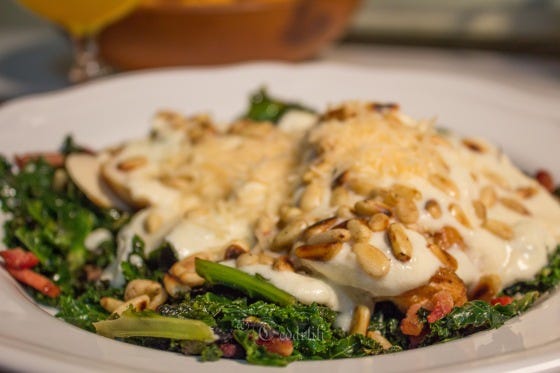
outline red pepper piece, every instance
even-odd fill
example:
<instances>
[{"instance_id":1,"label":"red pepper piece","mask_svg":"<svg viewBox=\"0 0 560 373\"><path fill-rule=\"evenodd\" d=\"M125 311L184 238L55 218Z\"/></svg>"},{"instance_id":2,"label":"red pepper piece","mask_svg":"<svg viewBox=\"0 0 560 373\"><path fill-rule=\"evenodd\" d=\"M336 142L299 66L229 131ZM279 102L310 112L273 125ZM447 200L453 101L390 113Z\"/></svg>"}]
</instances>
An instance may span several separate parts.
<instances>
[{"instance_id":1,"label":"red pepper piece","mask_svg":"<svg viewBox=\"0 0 560 373\"><path fill-rule=\"evenodd\" d=\"M499 304L503 306L509 305L509 304L513 302L513 298L509 296L502 296L495 298L491 299L490 303L493 305Z\"/></svg>"},{"instance_id":2,"label":"red pepper piece","mask_svg":"<svg viewBox=\"0 0 560 373\"><path fill-rule=\"evenodd\" d=\"M0 255L3 259L5 263L6 267L14 269L22 269L31 268L35 266L40 262L36 255L31 252L26 251L19 247L16 248L2 251L0 251Z\"/></svg>"},{"instance_id":3,"label":"red pepper piece","mask_svg":"<svg viewBox=\"0 0 560 373\"><path fill-rule=\"evenodd\" d=\"M50 280L48 278L29 269L15 269L8 267L7 270L16 280L29 286L35 289L43 294L48 296L52 298L57 298L60 294L60 288L56 285Z\"/></svg>"},{"instance_id":4,"label":"red pepper piece","mask_svg":"<svg viewBox=\"0 0 560 373\"><path fill-rule=\"evenodd\" d=\"M432 296L432 302L434 306L431 312L427 317L427 322L432 323L442 318L450 312L454 308L454 303L453 298L449 292L445 291L440 291Z\"/></svg>"},{"instance_id":5,"label":"red pepper piece","mask_svg":"<svg viewBox=\"0 0 560 373\"><path fill-rule=\"evenodd\" d=\"M15 162L17 166L21 169L31 161L38 160L36 159L42 158L49 164L54 167L63 167L65 160L64 154L57 152L35 152L33 153L27 153L23 154L15 155Z\"/></svg>"}]
</instances>

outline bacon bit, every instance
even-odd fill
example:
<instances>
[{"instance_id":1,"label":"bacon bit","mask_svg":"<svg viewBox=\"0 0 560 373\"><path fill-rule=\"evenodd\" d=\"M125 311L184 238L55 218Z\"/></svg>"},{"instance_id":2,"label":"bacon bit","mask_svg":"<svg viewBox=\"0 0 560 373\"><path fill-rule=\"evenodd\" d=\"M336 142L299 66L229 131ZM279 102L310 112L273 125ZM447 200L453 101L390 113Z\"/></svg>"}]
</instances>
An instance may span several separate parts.
<instances>
[{"instance_id":1,"label":"bacon bit","mask_svg":"<svg viewBox=\"0 0 560 373\"><path fill-rule=\"evenodd\" d=\"M502 296L498 297L491 299L490 303L491 305L495 305L499 304L503 306L504 306L508 305L512 303L514 299L512 297L508 296Z\"/></svg>"},{"instance_id":2,"label":"bacon bit","mask_svg":"<svg viewBox=\"0 0 560 373\"><path fill-rule=\"evenodd\" d=\"M7 267L7 271L18 281L32 287L43 294L52 298L57 298L60 294L60 288L51 281L48 278L29 269L16 269Z\"/></svg>"},{"instance_id":3,"label":"bacon bit","mask_svg":"<svg viewBox=\"0 0 560 373\"><path fill-rule=\"evenodd\" d=\"M31 252L23 250L21 247L17 247L9 250L0 251L0 256L4 259L6 267L13 269L22 269L31 268L35 266L40 262L36 255Z\"/></svg>"},{"instance_id":4,"label":"bacon bit","mask_svg":"<svg viewBox=\"0 0 560 373\"><path fill-rule=\"evenodd\" d=\"M423 329L423 323L419 319L417 313L420 308L422 308L422 303L417 303L410 306L406 313L406 317L401 321L400 328L403 334L410 336L419 336Z\"/></svg>"},{"instance_id":5,"label":"bacon bit","mask_svg":"<svg viewBox=\"0 0 560 373\"><path fill-rule=\"evenodd\" d=\"M293 352L293 343L291 339L284 337L273 337L266 340L259 338L256 342L257 344L262 346L269 352L278 354L285 357L290 356Z\"/></svg>"},{"instance_id":6,"label":"bacon bit","mask_svg":"<svg viewBox=\"0 0 560 373\"><path fill-rule=\"evenodd\" d=\"M243 348L239 345L235 343L226 343L219 345L220 350L221 349L224 358L231 358L233 359L238 358L242 358L245 354L245 352Z\"/></svg>"},{"instance_id":7,"label":"bacon bit","mask_svg":"<svg viewBox=\"0 0 560 373\"><path fill-rule=\"evenodd\" d=\"M96 281L101 277L102 273L102 269L99 267L89 264L88 264L84 266L84 271L86 275L86 279L88 282L92 282Z\"/></svg>"},{"instance_id":8,"label":"bacon bit","mask_svg":"<svg viewBox=\"0 0 560 373\"><path fill-rule=\"evenodd\" d=\"M550 192L554 192L554 182L552 176L548 171L544 170L538 170L535 176L535 178L539 183L542 186Z\"/></svg>"},{"instance_id":9,"label":"bacon bit","mask_svg":"<svg viewBox=\"0 0 560 373\"><path fill-rule=\"evenodd\" d=\"M453 298L449 292L445 291L438 291L432 298L432 302L434 306L431 312L427 317L427 322L432 323L442 318L449 313L453 309L454 305Z\"/></svg>"},{"instance_id":10,"label":"bacon bit","mask_svg":"<svg viewBox=\"0 0 560 373\"><path fill-rule=\"evenodd\" d=\"M30 161L34 161L40 158L44 158L45 162L54 167L62 167L64 164L65 158L63 154L58 152L36 152L34 153L26 153L19 155L15 155L15 162L17 166L21 169L25 167Z\"/></svg>"},{"instance_id":11,"label":"bacon bit","mask_svg":"<svg viewBox=\"0 0 560 373\"><path fill-rule=\"evenodd\" d=\"M424 339L428 332L428 328L424 328L421 333L417 336L408 336L409 342L408 348L417 348L421 343Z\"/></svg>"}]
</instances>

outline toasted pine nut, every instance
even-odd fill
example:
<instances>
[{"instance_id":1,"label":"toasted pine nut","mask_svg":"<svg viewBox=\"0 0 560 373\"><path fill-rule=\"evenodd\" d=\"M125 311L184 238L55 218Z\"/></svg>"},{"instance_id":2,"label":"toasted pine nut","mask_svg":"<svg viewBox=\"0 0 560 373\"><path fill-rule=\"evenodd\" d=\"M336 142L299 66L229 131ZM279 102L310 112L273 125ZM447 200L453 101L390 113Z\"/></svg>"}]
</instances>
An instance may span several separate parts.
<instances>
[{"instance_id":1,"label":"toasted pine nut","mask_svg":"<svg viewBox=\"0 0 560 373\"><path fill-rule=\"evenodd\" d=\"M120 316L125 311L126 311L131 305L133 309L137 311L141 311L147 308L149 304L150 300L149 296L145 295L141 295L137 297L123 303L112 312L112 314L116 314Z\"/></svg>"},{"instance_id":2,"label":"toasted pine nut","mask_svg":"<svg viewBox=\"0 0 560 373\"><path fill-rule=\"evenodd\" d=\"M480 191L480 196L479 194L480 201L487 207L485 208L489 208L493 206L497 200L497 195L495 189L491 186L490 185L483 187Z\"/></svg>"},{"instance_id":3,"label":"toasted pine nut","mask_svg":"<svg viewBox=\"0 0 560 373\"><path fill-rule=\"evenodd\" d=\"M466 246L462 237L458 231L454 227L450 226L444 226L442 229L434 233L434 241L440 248L444 250L448 250L455 245L462 250L466 250Z\"/></svg>"},{"instance_id":4,"label":"toasted pine nut","mask_svg":"<svg viewBox=\"0 0 560 373\"><path fill-rule=\"evenodd\" d=\"M124 160L120 161L117 165L117 168L122 171L129 172L127 171L132 171L141 167L142 167L148 163L148 161L146 157L139 155L137 156L133 156Z\"/></svg>"},{"instance_id":5,"label":"toasted pine nut","mask_svg":"<svg viewBox=\"0 0 560 373\"><path fill-rule=\"evenodd\" d=\"M505 240L510 240L514 237L514 233L511 227L504 223L497 220L489 219L484 222L482 226L487 230L493 234Z\"/></svg>"},{"instance_id":6,"label":"toasted pine nut","mask_svg":"<svg viewBox=\"0 0 560 373\"><path fill-rule=\"evenodd\" d=\"M330 205L333 206L348 205L350 202L350 194L348 190L344 187L338 187L333 190L331 194Z\"/></svg>"},{"instance_id":7,"label":"toasted pine nut","mask_svg":"<svg viewBox=\"0 0 560 373\"><path fill-rule=\"evenodd\" d=\"M455 198L459 198L459 190L452 180L440 174L430 174L428 179L432 185L445 193L451 197Z\"/></svg>"},{"instance_id":8,"label":"toasted pine nut","mask_svg":"<svg viewBox=\"0 0 560 373\"><path fill-rule=\"evenodd\" d=\"M248 253L241 254L236 260L236 266L239 267L249 266L252 265L259 264L259 256L257 253L247 252Z\"/></svg>"},{"instance_id":9,"label":"toasted pine nut","mask_svg":"<svg viewBox=\"0 0 560 373\"><path fill-rule=\"evenodd\" d=\"M224 254L224 258L225 260L236 259L241 255L248 252L249 248L246 242L238 240L234 240L236 241L231 242L227 247Z\"/></svg>"},{"instance_id":10,"label":"toasted pine nut","mask_svg":"<svg viewBox=\"0 0 560 373\"><path fill-rule=\"evenodd\" d=\"M360 242L368 241L372 235L372 231L369 228L366 223L359 219L350 219L347 223L347 228L352 237L355 241Z\"/></svg>"},{"instance_id":11,"label":"toasted pine nut","mask_svg":"<svg viewBox=\"0 0 560 373\"><path fill-rule=\"evenodd\" d=\"M60 168L55 170L53 177L53 189L57 191L62 191L65 186L67 185L69 178L67 173L64 169Z\"/></svg>"},{"instance_id":12,"label":"toasted pine nut","mask_svg":"<svg viewBox=\"0 0 560 373\"><path fill-rule=\"evenodd\" d=\"M282 222L286 223L290 223L301 217L302 213L302 212L299 208L285 205L280 208L279 213L280 211L280 218Z\"/></svg>"},{"instance_id":13,"label":"toasted pine nut","mask_svg":"<svg viewBox=\"0 0 560 373\"><path fill-rule=\"evenodd\" d=\"M357 194L362 195L368 195L372 189L374 189L376 185L374 181L368 179L362 178L350 177L347 181L348 188Z\"/></svg>"},{"instance_id":14,"label":"toasted pine nut","mask_svg":"<svg viewBox=\"0 0 560 373\"><path fill-rule=\"evenodd\" d=\"M190 287L191 288L195 287L200 286L206 281L196 273L195 266L195 258L199 258L207 260L216 260L211 253L205 252L199 252L191 255L175 263L169 270L169 274L177 278L181 283Z\"/></svg>"},{"instance_id":15,"label":"toasted pine nut","mask_svg":"<svg viewBox=\"0 0 560 373\"><path fill-rule=\"evenodd\" d=\"M183 295L189 292L191 289L190 287L179 282L175 277L168 274L164 274L163 283L166 290L169 295L173 298L178 298Z\"/></svg>"},{"instance_id":16,"label":"toasted pine nut","mask_svg":"<svg viewBox=\"0 0 560 373\"><path fill-rule=\"evenodd\" d=\"M368 224L369 228L374 232L380 232L386 230L389 224L389 217L386 215L382 213L379 213L375 214L369 219Z\"/></svg>"},{"instance_id":17,"label":"toasted pine nut","mask_svg":"<svg viewBox=\"0 0 560 373\"><path fill-rule=\"evenodd\" d=\"M479 219L483 221L486 220L487 215L486 206L479 200L473 200L472 204L474 209L475 213Z\"/></svg>"},{"instance_id":18,"label":"toasted pine nut","mask_svg":"<svg viewBox=\"0 0 560 373\"><path fill-rule=\"evenodd\" d=\"M306 245L300 246L295 249L295 255L302 259L307 259L321 261L328 261L332 259L342 248L343 243L335 242L331 243L312 245Z\"/></svg>"},{"instance_id":19,"label":"toasted pine nut","mask_svg":"<svg viewBox=\"0 0 560 373\"><path fill-rule=\"evenodd\" d=\"M339 187L344 185L349 179L349 171L347 170L338 175L333 181L331 184L331 187L333 190L338 188Z\"/></svg>"},{"instance_id":20,"label":"toasted pine nut","mask_svg":"<svg viewBox=\"0 0 560 373\"><path fill-rule=\"evenodd\" d=\"M365 242L357 242L352 248L353 251L361 268L369 275L374 278L380 278L386 275L390 268L390 261L384 253L376 247Z\"/></svg>"},{"instance_id":21,"label":"toasted pine nut","mask_svg":"<svg viewBox=\"0 0 560 373\"><path fill-rule=\"evenodd\" d=\"M300 199L299 203L299 207L305 212L310 211L318 207L322 204L324 195L325 189L318 181L314 181L306 187Z\"/></svg>"},{"instance_id":22,"label":"toasted pine nut","mask_svg":"<svg viewBox=\"0 0 560 373\"><path fill-rule=\"evenodd\" d=\"M275 236L270 247L272 251L280 251L289 249L302 233L302 232L306 227L307 223L303 220L299 219L287 225Z\"/></svg>"},{"instance_id":23,"label":"toasted pine nut","mask_svg":"<svg viewBox=\"0 0 560 373\"><path fill-rule=\"evenodd\" d=\"M379 343L384 350L386 350L392 347L392 345L379 331L375 330L376 331L368 331L366 335L369 338L374 340Z\"/></svg>"},{"instance_id":24,"label":"toasted pine nut","mask_svg":"<svg viewBox=\"0 0 560 373\"><path fill-rule=\"evenodd\" d=\"M104 309L110 313L112 313L119 307L124 303L123 301L115 298L109 297L102 297L100 300L100 304Z\"/></svg>"},{"instance_id":25,"label":"toasted pine nut","mask_svg":"<svg viewBox=\"0 0 560 373\"><path fill-rule=\"evenodd\" d=\"M269 266L273 265L274 259L272 256L268 255L264 252L260 252L259 254L258 252L258 264L263 264Z\"/></svg>"},{"instance_id":26,"label":"toasted pine nut","mask_svg":"<svg viewBox=\"0 0 560 373\"><path fill-rule=\"evenodd\" d=\"M422 196L421 192L414 188L401 184L395 184L391 187L391 191L395 194L398 199L405 199L418 201L421 200Z\"/></svg>"},{"instance_id":27,"label":"toasted pine nut","mask_svg":"<svg viewBox=\"0 0 560 373\"><path fill-rule=\"evenodd\" d=\"M309 226L303 231L302 236L303 240L308 240L310 237L322 232L326 231L335 225L337 221L337 217L332 217L317 222Z\"/></svg>"},{"instance_id":28,"label":"toasted pine nut","mask_svg":"<svg viewBox=\"0 0 560 373\"><path fill-rule=\"evenodd\" d=\"M538 192L536 188L529 186L527 187L520 187L516 189L516 194L520 197L526 199L528 199L532 197Z\"/></svg>"},{"instance_id":29,"label":"toasted pine nut","mask_svg":"<svg viewBox=\"0 0 560 373\"><path fill-rule=\"evenodd\" d=\"M160 214L159 214L155 212L150 212L144 221L144 228L146 232L150 234L155 232L161 227L163 223L163 219Z\"/></svg>"},{"instance_id":30,"label":"toasted pine nut","mask_svg":"<svg viewBox=\"0 0 560 373\"><path fill-rule=\"evenodd\" d=\"M125 301L135 298L141 295L147 295L150 299L149 303L147 307L152 310L156 310L160 305L164 304L168 297L167 293L161 284L157 282L145 279L136 279L129 282L125 290L124 297Z\"/></svg>"},{"instance_id":31,"label":"toasted pine nut","mask_svg":"<svg viewBox=\"0 0 560 373\"><path fill-rule=\"evenodd\" d=\"M416 205L412 200L408 199L400 199L397 203L395 207L395 214L398 219L405 224L413 224L417 222L419 218L419 213L418 209Z\"/></svg>"},{"instance_id":32,"label":"toasted pine nut","mask_svg":"<svg viewBox=\"0 0 560 373\"><path fill-rule=\"evenodd\" d=\"M291 262L287 256L282 256L280 257L275 259L272 268L277 271L285 271L294 272L294 268Z\"/></svg>"},{"instance_id":33,"label":"toasted pine nut","mask_svg":"<svg viewBox=\"0 0 560 373\"><path fill-rule=\"evenodd\" d=\"M368 306L362 305L357 305L354 310L354 311L349 332L351 334L357 334L366 335L367 329L369 325L371 316L371 312Z\"/></svg>"},{"instance_id":34,"label":"toasted pine nut","mask_svg":"<svg viewBox=\"0 0 560 373\"><path fill-rule=\"evenodd\" d=\"M471 229L471 225L466 215L462 209L459 205L455 203L451 203L448 207L448 209L452 216L454 216L456 220L464 226Z\"/></svg>"},{"instance_id":35,"label":"toasted pine nut","mask_svg":"<svg viewBox=\"0 0 560 373\"><path fill-rule=\"evenodd\" d=\"M527 216L531 214L529 210L521 203L514 199L510 198L505 198L505 197L499 199L500 203L507 208L522 215L526 215Z\"/></svg>"},{"instance_id":36,"label":"toasted pine nut","mask_svg":"<svg viewBox=\"0 0 560 373\"><path fill-rule=\"evenodd\" d=\"M444 266L454 271L456 271L458 267L458 264L456 259L450 254L446 251L442 250L437 244L429 244L428 247L433 254L437 257Z\"/></svg>"},{"instance_id":37,"label":"toasted pine nut","mask_svg":"<svg viewBox=\"0 0 560 373\"><path fill-rule=\"evenodd\" d=\"M462 140L462 143L473 152L482 153L486 152L486 148L481 144L474 140L466 138Z\"/></svg>"},{"instance_id":38,"label":"toasted pine nut","mask_svg":"<svg viewBox=\"0 0 560 373\"><path fill-rule=\"evenodd\" d=\"M500 175L492 171L486 170L482 174L495 185L496 185L503 189L508 190L510 189L510 186L506 180Z\"/></svg>"},{"instance_id":39,"label":"toasted pine nut","mask_svg":"<svg viewBox=\"0 0 560 373\"><path fill-rule=\"evenodd\" d=\"M353 217L354 215L351 208L349 206L343 205L339 207L336 212L336 216L343 219L347 219Z\"/></svg>"},{"instance_id":40,"label":"toasted pine nut","mask_svg":"<svg viewBox=\"0 0 560 373\"><path fill-rule=\"evenodd\" d=\"M335 242L344 242L348 241L351 237L350 233L347 229L339 228L337 229L333 229L323 232L321 232L315 235L310 237L306 242L311 245Z\"/></svg>"},{"instance_id":41,"label":"toasted pine nut","mask_svg":"<svg viewBox=\"0 0 560 373\"><path fill-rule=\"evenodd\" d=\"M357 214L366 216L370 216L379 213L383 213L391 217L392 213L390 207L383 203L374 199L366 199L361 201L356 202L354 208Z\"/></svg>"},{"instance_id":42,"label":"toasted pine nut","mask_svg":"<svg viewBox=\"0 0 560 373\"><path fill-rule=\"evenodd\" d=\"M382 201L385 206L391 208L395 206L399 199L404 198L398 195L396 189L389 189L376 187L371 190L370 195L375 201Z\"/></svg>"},{"instance_id":43,"label":"toasted pine nut","mask_svg":"<svg viewBox=\"0 0 560 373\"><path fill-rule=\"evenodd\" d=\"M426 201L425 208L428 213L435 219L439 219L442 215L441 207L437 201L433 199L428 199L430 200Z\"/></svg>"},{"instance_id":44,"label":"toasted pine nut","mask_svg":"<svg viewBox=\"0 0 560 373\"><path fill-rule=\"evenodd\" d=\"M163 184L171 188L179 190L185 190L189 188L191 184L191 182L185 178L183 177L169 177L165 176L160 179Z\"/></svg>"},{"instance_id":45,"label":"toasted pine nut","mask_svg":"<svg viewBox=\"0 0 560 373\"><path fill-rule=\"evenodd\" d=\"M403 225L399 223L394 223L389 225L387 232L392 251L395 258L402 262L406 262L410 260L412 255L413 248L411 243L406 233L405 229Z\"/></svg>"}]
</instances>

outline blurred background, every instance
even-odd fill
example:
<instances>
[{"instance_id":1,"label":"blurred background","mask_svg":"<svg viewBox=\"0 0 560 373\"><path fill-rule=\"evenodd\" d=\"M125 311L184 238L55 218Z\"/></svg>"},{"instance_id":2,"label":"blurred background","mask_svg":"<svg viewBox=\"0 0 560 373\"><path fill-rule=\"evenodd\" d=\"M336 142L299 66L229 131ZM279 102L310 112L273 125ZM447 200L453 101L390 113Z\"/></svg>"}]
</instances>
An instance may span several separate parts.
<instances>
[{"instance_id":1,"label":"blurred background","mask_svg":"<svg viewBox=\"0 0 560 373\"><path fill-rule=\"evenodd\" d=\"M0 0L0 101L26 94L51 90L69 85L68 72L72 67L73 55L70 35L74 35L74 44L91 54L98 49L101 58L116 71L164 66L191 65L220 65L254 60L331 61L382 67L417 68L475 75L517 86L523 89L545 91L557 95L560 91L560 0L299 0L119 0L133 5L116 15L96 20L91 32L60 20L74 15L53 13L60 4L93 4L92 0L20 0L43 15L39 17L13 0ZM106 71L91 62L92 55L85 54L82 63L96 74ZM90 37L95 35L99 48L91 50ZM52 21L57 18L59 27L54 27ZM84 76L79 75L73 80L83 80ZM91 12L83 9L81 17Z\"/></svg>"}]
</instances>

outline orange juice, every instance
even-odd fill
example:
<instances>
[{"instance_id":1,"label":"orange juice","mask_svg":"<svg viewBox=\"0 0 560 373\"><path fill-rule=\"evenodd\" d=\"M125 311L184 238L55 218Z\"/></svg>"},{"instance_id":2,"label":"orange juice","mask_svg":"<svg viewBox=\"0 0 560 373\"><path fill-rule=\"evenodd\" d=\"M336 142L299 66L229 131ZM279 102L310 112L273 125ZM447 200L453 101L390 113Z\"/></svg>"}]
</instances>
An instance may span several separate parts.
<instances>
[{"instance_id":1,"label":"orange juice","mask_svg":"<svg viewBox=\"0 0 560 373\"><path fill-rule=\"evenodd\" d=\"M137 0L31 0L18 0L24 5L38 14L60 25L74 36L79 38L93 35L108 24L119 19L128 13L135 7Z\"/></svg>"}]
</instances>

